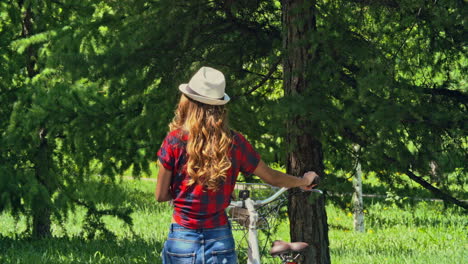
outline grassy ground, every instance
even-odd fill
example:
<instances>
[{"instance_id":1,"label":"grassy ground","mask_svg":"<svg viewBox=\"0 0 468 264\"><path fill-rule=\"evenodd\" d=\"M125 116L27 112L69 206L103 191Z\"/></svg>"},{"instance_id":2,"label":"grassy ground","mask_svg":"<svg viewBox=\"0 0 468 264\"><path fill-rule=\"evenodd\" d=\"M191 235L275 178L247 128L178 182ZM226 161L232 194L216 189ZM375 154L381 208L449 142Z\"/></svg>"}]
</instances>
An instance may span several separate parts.
<instances>
[{"instance_id":1,"label":"grassy ground","mask_svg":"<svg viewBox=\"0 0 468 264\"><path fill-rule=\"evenodd\" d=\"M101 237L91 240L84 239L82 225L85 209L78 207L67 219L60 224L55 220L53 224L53 238L35 241L29 240L22 235L26 232L26 219L22 217L15 218L5 213L0 216L0 263L160 263L159 256L167 231L171 210L166 204L157 204L153 198L154 182L125 181L114 191L108 193L109 197L133 208L134 227L133 232L118 219L111 217L105 217L104 221L110 230L117 236L114 240ZM352 215L330 204L327 207L329 226L330 250L333 263L462 263L468 263L467 217L465 213L457 209L444 209L442 203L432 202L421 202L409 204L403 209L383 200L366 200L366 233L356 233L352 231ZM288 222L283 220L274 239L288 239ZM280 263L276 260L265 259L265 263ZM237 233L235 237L242 238L242 233Z\"/></svg>"}]
</instances>

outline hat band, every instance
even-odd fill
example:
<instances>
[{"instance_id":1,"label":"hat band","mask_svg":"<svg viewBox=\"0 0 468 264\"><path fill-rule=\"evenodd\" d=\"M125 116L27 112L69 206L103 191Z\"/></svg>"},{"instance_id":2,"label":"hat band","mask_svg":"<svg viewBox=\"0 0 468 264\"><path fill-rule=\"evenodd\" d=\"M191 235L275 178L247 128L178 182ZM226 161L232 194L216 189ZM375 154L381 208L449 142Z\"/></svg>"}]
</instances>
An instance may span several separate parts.
<instances>
[{"instance_id":1,"label":"hat band","mask_svg":"<svg viewBox=\"0 0 468 264\"><path fill-rule=\"evenodd\" d=\"M186 90L192 94L199 96L200 96L211 99L224 100L224 96L220 98L213 98L202 95L191 89L189 85L187 85L186 88Z\"/></svg>"}]
</instances>

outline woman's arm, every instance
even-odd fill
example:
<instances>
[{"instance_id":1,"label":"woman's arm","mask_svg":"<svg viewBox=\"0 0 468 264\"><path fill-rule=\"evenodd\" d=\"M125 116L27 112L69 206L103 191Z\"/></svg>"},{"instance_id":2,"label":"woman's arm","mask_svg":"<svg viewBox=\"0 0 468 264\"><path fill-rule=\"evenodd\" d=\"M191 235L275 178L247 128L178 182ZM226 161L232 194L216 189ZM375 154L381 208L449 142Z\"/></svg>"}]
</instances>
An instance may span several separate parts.
<instances>
[{"instance_id":1,"label":"woman's arm","mask_svg":"<svg viewBox=\"0 0 468 264\"><path fill-rule=\"evenodd\" d=\"M274 186L291 188L296 187L302 187L308 189L315 187L319 177L315 172L306 172L302 178L297 177L272 169L261 160L258 165L254 172L254 174L258 176L265 182Z\"/></svg>"},{"instance_id":2,"label":"woman's arm","mask_svg":"<svg viewBox=\"0 0 468 264\"><path fill-rule=\"evenodd\" d=\"M171 193L170 195L169 188L171 180L172 172L173 171L168 170L161 165L159 161L158 160L159 169L157 182L155 192L155 197L158 202L163 202L172 200Z\"/></svg>"}]
</instances>

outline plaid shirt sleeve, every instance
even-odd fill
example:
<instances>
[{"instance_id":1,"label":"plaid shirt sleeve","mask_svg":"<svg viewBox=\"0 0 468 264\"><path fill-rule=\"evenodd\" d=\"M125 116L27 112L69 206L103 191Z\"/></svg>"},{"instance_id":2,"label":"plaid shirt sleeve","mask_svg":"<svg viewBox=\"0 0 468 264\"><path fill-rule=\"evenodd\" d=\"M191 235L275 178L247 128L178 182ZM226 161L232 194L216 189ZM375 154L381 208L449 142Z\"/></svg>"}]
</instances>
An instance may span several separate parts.
<instances>
[{"instance_id":1,"label":"plaid shirt sleeve","mask_svg":"<svg viewBox=\"0 0 468 264\"><path fill-rule=\"evenodd\" d=\"M158 158L158 159L165 169L172 171L174 168L175 157L174 156L173 148L172 144L170 144L172 135L167 135L162 144L157 154Z\"/></svg>"},{"instance_id":2,"label":"plaid shirt sleeve","mask_svg":"<svg viewBox=\"0 0 468 264\"><path fill-rule=\"evenodd\" d=\"M253 174L259 163L261 158L259 154L258 154L250 143L246 140L244 136L239 133L238 135L239 137L239 147L241 159L240 170L243 174L248 176Z\"/></svg>"}]
</instances>

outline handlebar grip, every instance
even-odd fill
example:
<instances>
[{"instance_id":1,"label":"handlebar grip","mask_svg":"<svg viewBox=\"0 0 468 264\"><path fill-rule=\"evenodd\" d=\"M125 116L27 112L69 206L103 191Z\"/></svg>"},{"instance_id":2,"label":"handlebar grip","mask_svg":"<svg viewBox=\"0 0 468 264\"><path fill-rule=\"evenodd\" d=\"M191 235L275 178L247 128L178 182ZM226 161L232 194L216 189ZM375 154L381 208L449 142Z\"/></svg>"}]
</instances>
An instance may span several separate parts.
<instances>
[{"instance_id":1,"label":"handlebar grip","mask_svg":"<svg viewBox=\"0 0 468 264\"><path fill-rule=\"evenodd\" d=\"M321 194L323 194L323 191L318 189L313 189L309 190L302 190L306 192L308 191L311 192L315 192Z\"/></svg>"}]
</instances>

